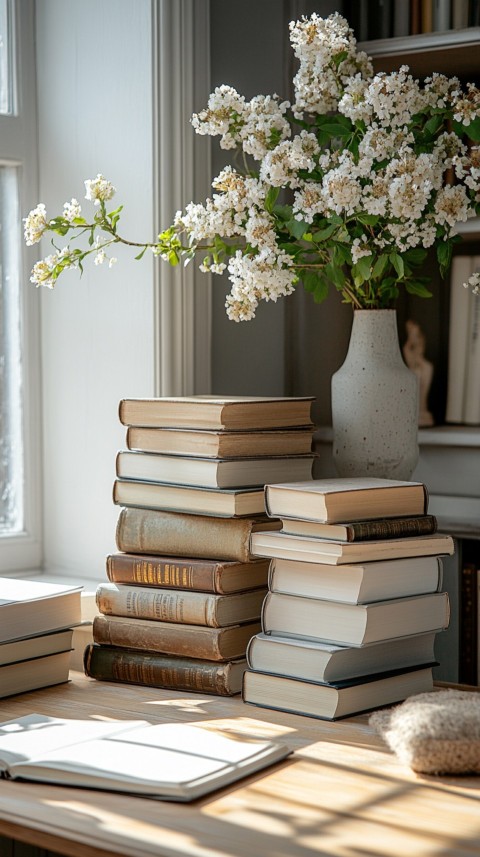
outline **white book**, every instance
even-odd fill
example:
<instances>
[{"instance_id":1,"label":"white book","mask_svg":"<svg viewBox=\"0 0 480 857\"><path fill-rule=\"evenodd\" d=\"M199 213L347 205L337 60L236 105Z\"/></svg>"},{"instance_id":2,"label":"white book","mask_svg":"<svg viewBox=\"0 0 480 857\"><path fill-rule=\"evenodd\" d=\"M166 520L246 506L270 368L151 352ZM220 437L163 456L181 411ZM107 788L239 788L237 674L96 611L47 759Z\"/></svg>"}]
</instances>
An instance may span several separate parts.
<instances>
[{"instance_id":1,"label":"white book","mask_svg":"<svg viewBox=\"0 0 480 857\"><path fill-rule=\"evenodd\" d=\"M170 723L151 725L143 721L100 722L64 719L33 714L0 724L0 770L4 777L69 786L78 786L134 794L160 800L190 801L284 759L292 751L284 745L272 742L243 740L191 724Z\"/></svg>"},{"instance_id":2,"label":"white book","mask_svg":"<svg viewBox=\"0 0 480 857\"><path fill-rule=\"evenodd\" d=\"M447 628L449 623L449 600L446 592L407 597L360 605L268 592L262 610L262 632L269 634L298 638L308 638L348 646L363 646L397 637L403 637Z\"/></svg>"},{"instance_id":3,"label":"white book","mask_svg":"<svg viewBox=\"0 0 480 857\"><path fill-rule=\"evenodd\" d=\"M468 425L480 425L480 295L476 295L469 291L469 322L466 339L467 343L466 371L463 422ZM475 256L473 270L480 270L480 257Z\"/></svg>"},{"instance_id":4,"label":"white book","mask_svg":"<svg viewBox=\"0 0 480 857\"><path fill-rule=\"evenodd\" d=\"M443 32L449 30L451 26L451 5L450 0L433 0L433 30L437 32Z\"/></svg>"},{"instance_id":5,"label":"white book","mask_svg":"<svg viewBox=\"0 0 480 857\"><path fill-rule=\"evenodd\" d=\"M331 683L398 669L407 669L424 664L435 662L434 644L436 636L435 631L407 637L391 639L363 647L342 646L314 640L299 638L295 639L263 633L258 633L251 639L247 649L247 665L251 670L292 677L307 681Z\"/></svg>"},{"instance_id":6,"label":"white book","mask_svg":"<svg viewBox=\"0 0 480 857\"><path fill-rule=\"evenodd\" d=\"M439 556L431 556L352 564L345 564L338 567L330 564L314 563L277 558L271 560L268 584L270 591L306 597L337 601L353 604L365 603L439 591L442 583L442 563Z\"/></svg>"},{"instance_id":7,"label":"white book","mask_svg":"<svg viewBox=\"0 0 480 857\"><path fill-rule=\"evenodd\" d=\"M35 581L2 577L0 581L0 643L16 639L31 637L48 632L72 627L81 623L81 586L75 586L49 583L38 580Z\"/></svg>"},{"instance_id":8,"label":"white book","mask_svg":"<svg viewBox=\"0 0 480 857\"><path fill-rule=\"evenodd\" d=\"M473 271L473 256L455 256L452 262L450 281L450 307L447 392L446 417L446 423L462 423L464 418L465 386L467 366L467 350L469 325L470 303L471 295L468 289L463 288L463 283L467 282Z\"/></svg>"}]
</instances>

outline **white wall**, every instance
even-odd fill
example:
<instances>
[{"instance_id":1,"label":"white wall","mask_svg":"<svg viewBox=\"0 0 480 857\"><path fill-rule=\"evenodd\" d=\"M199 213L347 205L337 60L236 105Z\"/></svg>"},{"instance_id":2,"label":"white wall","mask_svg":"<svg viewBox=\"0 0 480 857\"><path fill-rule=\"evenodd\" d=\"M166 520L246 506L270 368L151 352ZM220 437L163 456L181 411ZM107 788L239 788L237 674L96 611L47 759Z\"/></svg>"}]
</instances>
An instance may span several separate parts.
<instances>
[{"instance_id":1,"label":"white wall","mask_svg":"<svg viewBox=\"0 0 480 857\"><path fill-rule=\"evenodd\" d=\"M105 555L114 548L114 531L119 509L111 501L116 451L124 445L124 430L118 422L117 409L121 397L154 395L154 333L153 258L148 255L140 262L134 261L132 252L115 251L119 263L110 270L87 261L82 279L75 271L64 274L54 291L38 290L42 316L43 390L45 568L100 578L104 576ZM131 238L141 240L153 238L152 165L152 94L151 3L144 0L37 0L37 37L40 198L51 216L61 211L64 202L74 196L83 201L85 180L101 172L118 188L115 200L126 205L118 230ZM46 242L41 250L44 255L51 250ZM86 200L84 212L94 210Z\"/></svg>"}]
</instances>

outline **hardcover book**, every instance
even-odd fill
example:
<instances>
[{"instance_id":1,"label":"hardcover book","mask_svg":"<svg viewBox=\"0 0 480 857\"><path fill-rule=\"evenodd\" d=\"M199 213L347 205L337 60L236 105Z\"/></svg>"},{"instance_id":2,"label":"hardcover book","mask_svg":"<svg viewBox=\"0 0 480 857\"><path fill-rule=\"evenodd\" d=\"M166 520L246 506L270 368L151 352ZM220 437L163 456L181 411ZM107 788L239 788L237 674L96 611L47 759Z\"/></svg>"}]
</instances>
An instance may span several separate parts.
<instances>
[{"instance_id":1,"label":"hardcover book","mask_svg":"<svg viewBox=\"0 0 480 857\"><path fill-rule=\"evenodd\" d=\"M411 557L454 554L454 542L450 536L437 533L427 536L410 537L401 539L391 539L354 542L342 542L302 536L295 536L280 532L254 532L251 536L251 551L253 556L275 557L313 563L336 565Z\"/></svg>"},{"instance_id":2,"label":"hardcover book","mask_svg":"<svg viewBox=\"0 0 480 857\"><path fill-rule=\"evenodd\" d=\"M33 657L29 659L14 663L0 665L0 698L55 685L68 681L69 675L71 652L70 647L67 650L46 655Z\"/></svg>"},{"instance_id":3,"label":"hardcover book","mask_svg":"<svg viewBox=\"0 0 480 857\"><path fill-rule=\"evenodd\" d=\"M133 617L158 621L220 627L259 620L263 599L266 592L265 588L227 595L218 595L209 593L174 590L156 587L131 586L124 584L105 583L98 586L96 594L97 605L100 614Z\"/></svg>"},{"instance_id":4,"label":"hardcover book","mask_svg":"<svg viewBox=\"0 0 480 857\"><path fill-rule=\"evenodd\" d=\"M144 721L99 722L57 718L39 714L32 714L0 724L0 770L6 778L71 786L78 786L119 792L162 800L191 801L282 760L292 752L288 747L274 742L241 740L195 725L171 723L151 725Z\"/></svg>"},{"instance_id":5,"label":"hardcover book","mask_svg":"<svg viewBox=\"0 0 480 857\"><path fill-rule=\"evenodd\" d=\"M227 594L249 590L260 587L267 587L269 560L253 560L249 562L225 562L166 556L118 553L106 556L106 575L111 582L124 584L156 586L175 589L200 591L221 594Z\"/></svg>"},{"instance_id":6,"label":"hardcover book","mask_svg":"<svg viewBox=\"0 0 480 857\"><path fill-rule=\"evenodd\" d=\"M233 519L156 510L132 508L122 508L118 519L116 534L117 547L120 552L133 553L169 555L176 557L191 557L246 562L253 559L250 550L250 535L258 529L279 529L281 525L279 521L269 521L262 517L250 517Z\"/></svg>"},{"instance_id":7,"label":"hardcover book","mask_svg":"<svg viewBox=\"0 0 480 857\"><path fill-rule=\"evenodd\" d=\"M246 659L224 662L212 661L183 657L176 657L161 653L131 651L120 647L88 645L84 654L85 674L97 680L136 684L144 686L213 694L223 696L230 696L240 693L243 675L246 667Z\"/></svg>"},{"instance_id":8,"label":"hardcover book","mask_svg":"<svg viewBox=\"0 0 480 857\"><path fill-rule=\"evenodd\" d=\"M81 621L81 586L62 585L39 581L1 577L0 582L0 643L33 636L78 625Z\"/></svg>"},{"instance_id":9,"label":"hardcover book","mask_svg":"<svg viewBox=\"0 0 480 857\"><path fill-rule=\"evenodd\" d=\"M119 417L122 424L129 426L190 428L232 430L272 429L312 425L310 413L313 397L222 397L194 396L192 397L167 397L152 399L123 399L119 405Z\"/></svg>"},{"instance_id":10,"label":"hardcover book","mask_svg":"<svg viewBox=\"0 0 480 857\"><path fill-rule=\"evenodd\" d=\"M362 647L341 646L314 640L288 638L270 634L258 633L251 640L247 649L247 666L252 670L293 677L307 681L330 683L400 669L406 669L435 661L434 646L436 632L386 640Z\"/></svg>"},{"instance_id":11,"label":"hardcover book","mask_svg":"<svg viewBox=\"0 0 480 857\"><path fill-rule=\"evenodd\" d=\"M338 523L379 518L424 515L427 511L428 498L426 488L422 483L376 478L350 478L322 479L296 483L266 485L265 490L267 511L272 517L302 519L324 523Z\"/></svg>"},{"instance_id":12,"label":"hardcover book","mask_svg":"<svg viewBox=\"0 0 480 857\"><path fill-rule=\"evenodd\" d=\"M113 491L113 502L118 505L187 513L225 517L242 517L266 515L263 485L261 488L223 489L203 488L192 486L142 481L115 480Z\"/></svg>"},{"instance_id":13,"label":"hardcover book","mask_svg":"<svg viewBox=\"0 0 480 857\"><path fill-rule=\"evenodd\" d=\"M269 592L265 599L262 611L262 632L276 635L309 638L349 646L362 646L396 637L401 637L446 629L449 623L449 602L447 592L420 595L364 604L351 604Z\"/></svg>"},{"instance_id":14,"label":"hardcover book","mask_svg":"<svg viewBox=\"0 0 480 857\"><path fill-rule=\"evenodd\" d=\"M182 623L159 622L153 620L124 617L98 615L93 621L93 641L103 646L111 645L141 651L148 651L199 659L218 661L232 660L244 657L248 643L252 636L261 630L260 622L245 623L218 628Z\"/></svg>"},{"instance_id":15,"label":"hardcover book","mask_svg":"<svg viewBox=\"0 0 480 857\"><path fill-rule=\"evenodd\" d=\"M306 454L311 452L313 431L313 427L284 430L279 429L255 431L221 431L166 428L145 428L130 426L127 431L126 441L128 449L156 453L197 456L225 459L266 455L269 456Z\"/></svg>"},{"instance_id":16,"label":"hardcover book","mask_svg":"<svg viewBox=\"0 0 480 857\"><path fill-rule=\"evenodd\" d=\"M385 539L395 539L420 535L429 535L437 531L437 521L434 515L420 515L413 517L388 518L337 524L326 524L314 521L295 519L283 519L282 524L282 532L293 535L310 536L315 538L346 542Z\"/></svg>"},{"instance_id":17,"label":"hardcover book","mask_svg":"<svg viewBox=\"0 0 480 857\"><path fill-rule=\"evenodd\" d=\"M326 684L316 683L278 675L273 675L247 670L244 675L243 698L245 702L267 708L329 720L334 720L366 711L403 700L409 696L433 690L432 665L425 665L413 670L399 672L382 676L375 675L349 681Z\"/></svg>"},{"instance_id":18,"label":"hardcover book","mask_svg":"<svg viewBox=\"0 0 480 857\"><path fill-rule=\"evenodd\" d=\"M307 597L344 602L353 604L379 601L439 591L442 583L442 563L440 557L432 556L342 565L338 568L329 564L300 562L286 559L272 559L269 571L268 586L270 591Z\"/></svg>"},{"instance_id":19,"label":"hardcover book","mask_svg":"<svg viewBox=\"0 0 480 857\"><path fill-rule=\"evenodd\" d=\"M209 488L222 488L263 487L266 482L302 479L306 480L310 478L314 456L310 454L306 455L270 457L260 457L236 459L212 459L197 457L185 457L133 451L122 451L117 454L116 470L117 478L175 484L181 483L186 485Z\"/></svg>"}]
</instances>

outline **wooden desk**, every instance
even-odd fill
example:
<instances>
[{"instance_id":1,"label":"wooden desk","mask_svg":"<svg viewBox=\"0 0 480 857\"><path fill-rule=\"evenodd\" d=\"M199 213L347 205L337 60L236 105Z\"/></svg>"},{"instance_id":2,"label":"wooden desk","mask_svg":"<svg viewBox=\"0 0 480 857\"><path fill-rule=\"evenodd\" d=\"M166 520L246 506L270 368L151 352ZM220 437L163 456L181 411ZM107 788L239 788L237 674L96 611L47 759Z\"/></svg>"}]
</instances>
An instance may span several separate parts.
<instances>
[{"instance_id":1,"label":"wooden desk","mask_svg":"<svg viewBox=\"0 0 480 857\"><path fill-rule=\"evenodd\" d=\"M206 722L237 734L276 739L291 746L296 752L287 761L192 804L176 804L87 790L0 781L0 835L74 857L186 857L325 857L335 855L342 857L427 857L453 855L478 857L480 846L480 778L445 778L421 777L400 765L369 727L367 716L331 723L273 712L243 704L241 700L155 690L97 682L73 672L71 683L0 701L2 721L33 712L77 718L168 720Z\"/></svg>"}]
</instances>

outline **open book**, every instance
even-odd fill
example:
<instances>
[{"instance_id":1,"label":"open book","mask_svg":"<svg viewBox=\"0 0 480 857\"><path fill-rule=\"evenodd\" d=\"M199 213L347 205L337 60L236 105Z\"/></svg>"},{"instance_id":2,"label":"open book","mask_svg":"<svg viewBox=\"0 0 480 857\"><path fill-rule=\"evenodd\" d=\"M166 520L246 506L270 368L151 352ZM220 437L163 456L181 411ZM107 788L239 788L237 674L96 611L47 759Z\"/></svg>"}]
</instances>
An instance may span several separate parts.
<instances>
[{"instance_id":1,"label":"open book","mask_svg":"<svg viewBox=\"0 0 480 857\"><path fill-rule=\"evenodd\" d=\"M116 791L162 800L190 801L282 760L292 752L286 746L269 742L242 740L190 724L172 723L151 725L144 721L103 722L63 719L34 714L0 724L0 773L3 777L63 785Z\"/></svg>"}]
</instances>

